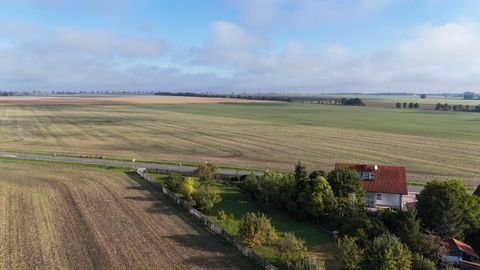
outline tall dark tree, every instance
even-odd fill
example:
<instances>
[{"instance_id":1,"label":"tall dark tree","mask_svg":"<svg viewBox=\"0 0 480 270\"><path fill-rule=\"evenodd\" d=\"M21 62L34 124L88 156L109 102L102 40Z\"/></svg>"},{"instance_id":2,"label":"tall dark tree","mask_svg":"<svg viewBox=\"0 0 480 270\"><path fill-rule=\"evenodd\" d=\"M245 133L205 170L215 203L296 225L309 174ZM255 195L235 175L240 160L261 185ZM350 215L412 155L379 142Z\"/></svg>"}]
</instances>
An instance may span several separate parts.
<instances>
[{"instance_id":1,"label":"tall dark tree","mask_svg":"<svg viewBox=\"0 0 480 270\"><path fill-rule=\"evenodd\" d=\"M301 181L307 179L308 175L308 173L306 167L300 162L302 161L298 161L295 167L295 171L294 173L296 181Z\"/></svg>"},{"instance_id":2,"label":"tall dark tree","mask_svg":"<svg viewBox=\"0 0 480 270\"><path fill-rule=\"evenodd\" d=\"M362 187L362 181L354 170L348 169L335 169L328 174L327 179L335 195L339 197L346 197L350 195L350 194L354 194L358 197L364 197L364 191Z\"/></svg>"}]
</instances>

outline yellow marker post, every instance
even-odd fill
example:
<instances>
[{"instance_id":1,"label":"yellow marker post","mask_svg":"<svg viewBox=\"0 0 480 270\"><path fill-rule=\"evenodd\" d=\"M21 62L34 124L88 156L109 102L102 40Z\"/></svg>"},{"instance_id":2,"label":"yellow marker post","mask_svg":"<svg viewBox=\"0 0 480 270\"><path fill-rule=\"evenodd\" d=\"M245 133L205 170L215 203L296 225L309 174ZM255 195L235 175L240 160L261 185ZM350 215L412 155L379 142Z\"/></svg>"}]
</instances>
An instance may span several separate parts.
<instances>
[{"instance_id":1,"label":"yellow marker post","mask_svg":"<svg viewBox=\"0 0 480 270\"><path fill-rule=\"evenodd\" d=\"M136 159L132 159L132 167L135 168L135 163Z\"/></svg>"}]
</instances>

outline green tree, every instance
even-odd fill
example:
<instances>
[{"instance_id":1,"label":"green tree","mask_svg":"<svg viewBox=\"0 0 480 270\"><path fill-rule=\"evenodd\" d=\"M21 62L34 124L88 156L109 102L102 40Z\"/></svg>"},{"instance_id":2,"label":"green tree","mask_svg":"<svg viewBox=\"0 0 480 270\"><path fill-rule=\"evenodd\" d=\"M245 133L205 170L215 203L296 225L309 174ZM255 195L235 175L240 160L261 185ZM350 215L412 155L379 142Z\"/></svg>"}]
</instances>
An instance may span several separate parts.
<instances>
[{"instance_id":1,"label":"green tree","mask_svg":"<svg viewBox=\"0 0 480 270\"><path fill-rule=\"evenodd\" d=\"M208 212L209 212L212 207L216 204L220 202L222 199L218 191L215 187L208 185L201 185L199 189L192 194L192 198L196 207L198 207L201 211Z\"/></svg>"},{"instance_id":2,"label":"green tree","mask_svg":"<svg viewBox=\"0 0 480 270\"><path fill-rule=\"evenodd\" d=\"M357 244L357 239L353 237L348 236L344 236L337 239L336 243L337 247L336 253L338 258L342 264L346 269L353 270L361 269L361 263L364 259L364 250L360 248Z\"/></svg>"},{"instance_id":3,"label":"green tree","mask_svg":"<svg viewBox=\"0 0 480 270\"><path fill-rule=\"evenodd\" d=\"M165 185L166 187L173 192L175 192L176 193L181 191L182 185L184 178L183 176L177 173L172 173L166 178Z\"/></svg>"},{"instance_id":4,"label":"green tree","mask_svg":"<svg viewBox=\"0 0 480 270\"><path fill-rule=\"evenodd\" d=\"M414 103L409 103L408 105L409 109L412 109L414 107Z\"/></svg>"},{"instance_id":5,"label":"green tree","mask_svg":"<svg viewBox=\"0 0 480 270\"><path fill-rule=\"evenodd\" d=\"M254 174L253 173L245 177L245 179L241 185L242 190L251 195L255 198L257 198L260 187L260 185L258 177Z\"/></svg>"},{"instance_id":6,"label":"green tree","mask_svg":"<svg viewBox=\"0 0 480 270\"><path fill-rule=\"evenodd\" d=\"M442 240L436 235L428 231L421 231L421 222L417 215L417 211L415 207L409 209L406 211L401 211L391 214L383 213L383 218L384 224L388 227L389 231L393 233L398 237L408 246L410 250L436 262L440 261L445 253L445 248L442 244Z\"/></svg>"},{"instance_id":7,"label":"green tree","mask_svg":"<svg viewBox=\"0 0 480 270\"><path fill-rule=\"evenodd\" d=\"M324 213L327 206L333 198L333 191L329 183L324 177L320 176L315 179L310 181L309 189L305 192L307 197L308 203L306 208L309 215L316 218L320 217L321 214Z\"/></svg>"},{"instance_id":8,"label":"green tree","mask_svg":"<svg viewBox=\"0 0 480 270\"><path fill-rule=\"evenodd\" d=\"M429 182L418 196L417 208L419 216L428 229L435 231L443 238L454 237L463 239L464 233L474 231L480 229L480 204L473 196L468 193L461 180L451 179L452 180L442 181L436 180Z\"/></svg>"},{"instance_id":9,"label":"green tree","mask_svg":"<svg viewBox=\"0 0 480 270\"><path fill-rule=\"evenodd\" d=\"M365 269L380 270L387 270L391 269L404 270L411 270L411 254L407 247L403 244L401 242L397 237L387 233L375 238L368 246L364 254L369 254L365 258Z\"/></svg>"},{"instance_id":10,"label":"green tree","mask_svg":"<svg viewBox=\"0 0 480 270\"><path fill-rule=\"evenodd\" d=\"M358 198L359 197L363 199L365 193L362 187L362 181L354 170L348 169L335 169L328 174L327 179L335 195L339 197L347 197L351 194L355 194Z\"/></svg>"},{"instance_id":11,"label":"green tree","mask_svg":"<svg viewBox=\"0 0 480 270\"><path fill-rule=\"evenodd\" d=\"M295 171L294 173L295 179L298 183L298 181L302 181L306 179L308 177L308 173L306 167L300 162L302 161L298 161L295 167Z\"/></svg>"},{"instance_id":12,"label":"green tree","mask_svg":"<svg viewBox=\"0 0 480 270\"><path fill-rule=\"evenodd\" d=\"M191 177L186 177L183 182L181 191L184 198L189 201L192 201L192 195L195 191L194 183L194 179Z\"/></svg>"},{"instance_id":13,"label":"green tree","mask_svg":"<svg viewBox=\"0 0 480 270\"><path fill-rule=\"evenodd\" d=\"M418 109L420 105L418 104L420 103L415 103L414 106L415 109Z\"/></svg>"},{"instance_id":14,"label":"green tree","mask_svg":"<svg viewBox=\"0 0 480 270\"><path fill-rule=\"evenodd\" d=\"M327 173L325 171L321 170L315 170L310 173L309 178L311 180L315 179L320 176L325 177L327 177Z\"/></svg>"},{"instance_id":15,"label":"green tree","mask_svg":"<svg viewBox=\"0 0 480 270\"><path fill-rule=\"evenodd\" d=\"M246 213L241 219L239 224L238 235L242 240L246 244L251 247L257 246L266 243L270 243L278 238L277 237L276 231L271 222L271 221L265 214L261 213L256 214L254 213Z\"/></svg>"},{"instance_id":16,"label":"green tree","mask_svg":"<svg viewBox=\"0 0 480 270\"><path fill-rule=\"evenodd\" d=\"M217 166L211 163L206 162L205 164L200 164L196 170L194 171L194 175L198 177L202 182L205 181L213 180L215 176L215 173L217 169Z\"/></svg>"},{"instance_id":17,"label":"green tree","mask_svg":"<svg viewBox=\"0 0 480 270\"><path fill-rule=\"evenodd\" d=\"M277 240L277 245L280 252L280 259L283 264L289 268L296 263L304 259L306 250L303 240L296 237L294 233L288 232L282 237Z\"/></svg>"},{"instance_id":18,"label":"green tree","mask_svg":"<svg viewBox=\"0 0 480 270\"><path fill-rule=\"evenodd\" d=\"M422 99L426 99L427 97L427 95L425 94L421 94L420 97Z\"/></svg>"},{"instance_id":19,"label":"green tree","mask_svg":"<svg viewBox=\"0 0 480 270\"><path fill-rule=\"evenodd\" d=\"M418 254L414 254L412 258L412 270L436 270L437 268L434 262L433 262L427 258L424 257Z\"/></svg>"},{"instance_id":20,"label":"green tree","mask_svg":"<svg viewBox=\"0 0 480 270\"><path fill-rule=\"evenodd\" d=\"M399 109L402 107L402 104L399 102L396 103L396 108Z\"/></svg>"},{"instance_id":21,"label":"green tree","mask_svg":"<svg viewBox=\"0 0 480 270\"><path fill-rule=\"evenodd\" d=\"M296 262L291 268L294 270L325 270L325 263L322 261L320 261L315 258L310 256L306 256L301 260Z\"/></svg>"},{"instance_id":22,"label":"green tree","mask_svg":"<svg viewBox=\"0 0 480 270\"><path fill-rule=\"evenodd\" d=\"M278 209L283 210L291 208L294 209L295 207L295 202L294 197L296 190L296 182L294 176L291 174L286 174L269 171L265 171L265 172L260 181L260 186L257 198L261 205L266 209L270 209L274 208Z\"/></svg>"},{"instance_id":23,"label":"green tree","mask_svg":"<svg viewBox=\"0 0 480 270\"><path fill-rule=\"evenodd\" d=\"M405 101L403 104L403 108L407 108L407 103Z\"/></svg>"}]
</instances>

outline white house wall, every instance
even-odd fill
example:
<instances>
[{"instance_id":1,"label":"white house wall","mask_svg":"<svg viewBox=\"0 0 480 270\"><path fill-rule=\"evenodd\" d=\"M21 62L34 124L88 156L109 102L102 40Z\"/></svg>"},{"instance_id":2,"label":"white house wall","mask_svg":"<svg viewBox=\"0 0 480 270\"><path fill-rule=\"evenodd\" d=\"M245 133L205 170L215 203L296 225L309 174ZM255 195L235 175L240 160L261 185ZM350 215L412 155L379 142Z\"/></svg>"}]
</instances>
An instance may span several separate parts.
<instances>
[{"instance_id":1,"label":"white house wall","mask_svg":"<svg viewBox=\"0 0 480 270\"><path fill-rule=\"evenodd\" d=\"M366 198L377 198L377 194L381 194L381 200L375 200L376 207L384 207L401 208L402 202L402 195L400 194L379 193L369 193L371 192L367 193Z\"/></svg>"}]
</instances>

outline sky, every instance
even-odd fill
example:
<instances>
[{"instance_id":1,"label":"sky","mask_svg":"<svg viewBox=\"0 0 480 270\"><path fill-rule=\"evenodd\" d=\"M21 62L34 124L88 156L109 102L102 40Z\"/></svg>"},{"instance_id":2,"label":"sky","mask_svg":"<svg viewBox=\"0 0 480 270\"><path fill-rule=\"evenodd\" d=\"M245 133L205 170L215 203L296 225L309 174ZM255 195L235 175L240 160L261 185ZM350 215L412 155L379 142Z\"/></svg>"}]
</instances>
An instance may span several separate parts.
<instances>
[{"instance_id":1,"label":"sky","mask_svg":"<svg viewBox=\"0 0 480 270\"><path fill-rule=\"evenodd\" d=\"M427 93L480 91L480 1L476 0L170 0L86 0L80 1L68 0L0 0L0 90L42 90L46 91L61 90L109 90L185 91L231 93L249 92L329 93L334 92L408 92Z\"/></svg>"}]
</instances>

